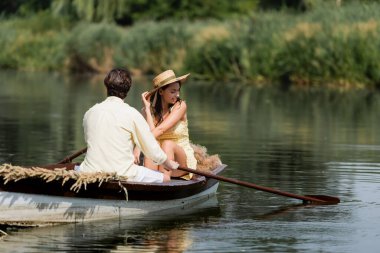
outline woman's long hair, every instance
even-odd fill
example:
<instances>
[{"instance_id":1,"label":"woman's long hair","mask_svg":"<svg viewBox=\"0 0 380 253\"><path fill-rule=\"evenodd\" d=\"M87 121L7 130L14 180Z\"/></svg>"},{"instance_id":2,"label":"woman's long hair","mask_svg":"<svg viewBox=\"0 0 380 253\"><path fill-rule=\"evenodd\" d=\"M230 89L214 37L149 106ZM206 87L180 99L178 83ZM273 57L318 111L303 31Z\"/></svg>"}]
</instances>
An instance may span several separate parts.
<instances>
[{"instance_id":1,"label":"woman's long hair","mask_svg":"<svg viewBox=\"0 0 380 253\"><path fill-rule=\"evenodd\" d=\"M154 118L156 121L155 126L158 126L163 120L163 114L162 101L162 97L159 93L159 91L158 89L155 93L150 96L151 108ZM170 112L175 103L169 105L169 112ZM178 102L181 103L182 99L179 97L178 96L176 103ZM167 85L160 89L164 90L170 86L168 85ZM154 102L155 96L156 98L155 104ZM181 88L181 83L180 86Z\"/></svg>"}]
</instances>

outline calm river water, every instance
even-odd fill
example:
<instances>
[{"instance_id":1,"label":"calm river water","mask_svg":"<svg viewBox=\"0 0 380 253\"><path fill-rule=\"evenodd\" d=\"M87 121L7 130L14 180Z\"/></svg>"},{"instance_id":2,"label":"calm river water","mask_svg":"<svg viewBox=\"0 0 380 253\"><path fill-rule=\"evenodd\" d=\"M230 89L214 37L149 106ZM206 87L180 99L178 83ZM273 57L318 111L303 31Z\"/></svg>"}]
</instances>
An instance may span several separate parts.
<instances>
[{"instance_id":1,"label":"calm river water","mask_svg":"<svg viewBox=\"0 0 380 253\"><path fill-rule=\"evenodd\" d=\"M245 87L235 84L226 85L199 83L191 80L182 88L182 97L187 101L189 109L188 114L191 139L196 143L206 146L211 154L218 153L228 168L223 175L298 194L321 194L339 196L342 201L339 205L316 206L302 206L299 201L222 182L217 196L201 207L184 210L170 216L151 216L141 220L110 221L42 228L8 230L8 235L0 240L0 252L380 252L380 93L365 91L299 91ZM66 76L55 74L9 72L1 71L0 79L0 163L11 163L17 165L30 165L52 163L83 147L82 118L88 108L105 97L102 81L103 76ZM140 93L149 87L149 79L136 80L126 102L140 109Z\"/></svg>"}]
</instances>

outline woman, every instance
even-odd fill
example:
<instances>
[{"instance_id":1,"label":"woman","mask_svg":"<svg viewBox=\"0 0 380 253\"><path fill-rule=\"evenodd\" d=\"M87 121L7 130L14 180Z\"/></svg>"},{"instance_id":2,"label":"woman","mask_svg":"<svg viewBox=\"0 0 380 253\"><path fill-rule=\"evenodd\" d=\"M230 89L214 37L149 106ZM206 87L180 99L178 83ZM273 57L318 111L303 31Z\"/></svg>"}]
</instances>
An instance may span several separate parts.
<instances>
[{"instance_id":1,"label":"woman","mask_svg":"<svg viewBox=\"0 0 380 253\"><path fill-rule=\"evenodd\" d=\"M169 158L179 163L181 167L186 167L196 169L197 161L194 155L194 151L190 144L188 131L187 108L185 101L181 100L179 96L181 85L186 81L189 74L184 75L177 78L172 70L168 70L153 78L154 89L148 92L142 93L142 98L144 105L143 113L153 134ZM163 166L158 166L148 159L144 159L144 166L160 171L164 170ZM171 171L171 177L180 177L188 173L179 170ZM191 175L185 177L185 179L191 179Z\"/></svg>"}]
</instances>

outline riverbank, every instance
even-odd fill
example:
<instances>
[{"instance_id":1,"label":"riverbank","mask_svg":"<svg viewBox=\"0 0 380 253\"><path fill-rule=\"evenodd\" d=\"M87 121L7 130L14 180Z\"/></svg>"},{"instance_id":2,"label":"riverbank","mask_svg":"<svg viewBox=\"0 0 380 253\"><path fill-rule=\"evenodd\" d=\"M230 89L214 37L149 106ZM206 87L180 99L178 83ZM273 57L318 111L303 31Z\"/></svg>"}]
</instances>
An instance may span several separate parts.
<instances>
[{"instance_id":1,"label":"riverbank","mask_svg":"<svg viewBox=\"0 0 380 253\"><path fill-rule=\"evenodd\" d=\"M292 14L284 11L255 13L249 16L221 21L179 21L143 22L130 27L121 27L114 24L100 23L73 23L67 19L46 13L40 13L29 18L14 18L0 21L0 44L3 49L0 53L0 68L5 68L29 71L88 72L104 72L115 66L129 66L135 73L148 74L156 73L171 67L179 72L191 72L195 78L217 81L231 80L264 85L271 83L279 83L283 85L376 88L380 88L380 18L377 14L380 4L354 4L338 7L332 4L323 5L303 14Z\"/></svg>"}]
</instances>

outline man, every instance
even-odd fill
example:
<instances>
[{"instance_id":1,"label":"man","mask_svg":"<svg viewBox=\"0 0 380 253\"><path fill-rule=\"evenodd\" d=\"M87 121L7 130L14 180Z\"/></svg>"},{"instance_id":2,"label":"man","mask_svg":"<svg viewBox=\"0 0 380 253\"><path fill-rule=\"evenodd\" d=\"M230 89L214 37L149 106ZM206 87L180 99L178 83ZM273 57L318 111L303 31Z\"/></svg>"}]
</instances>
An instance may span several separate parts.
<instances>
[{"instance_id":1,"label":"man","mask_svg":"<svg viewBox=\"0 0 380 253\"><path fill-rule=\"evenodd\" d=\"M103 172L116 173L121 176L128 176L128 181L147 182L166 182L170 180L170 176L169 172L158 172L135 164L134 159L133 150L135 145L148 157L158 164L162 164L166 169L173 170L178 168L178 163L167 159L166 155L162 150L152 134L147 123L141 114L134 108L123 101L126 97L132 84L131 76L129 70L119 69L113 69L105 76L104 83L107 89L107 98L102 102L95 105L86 112L84 116L83 123L85 138L87 145L87 151L86 156L79 169L80 172Z\"/></svg>"}]
</instances>

